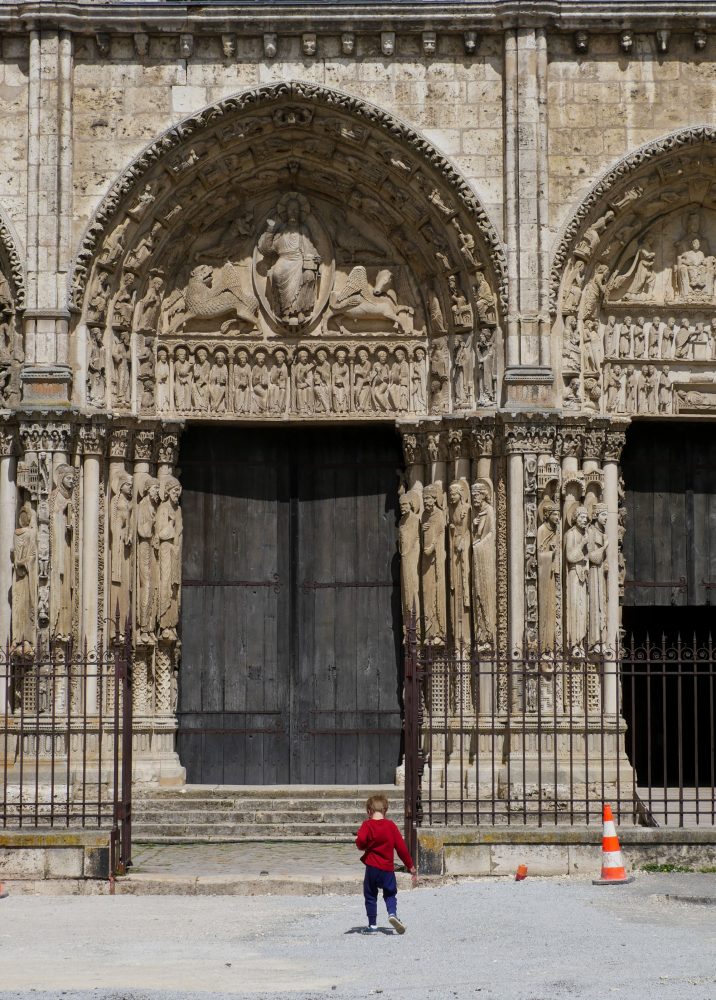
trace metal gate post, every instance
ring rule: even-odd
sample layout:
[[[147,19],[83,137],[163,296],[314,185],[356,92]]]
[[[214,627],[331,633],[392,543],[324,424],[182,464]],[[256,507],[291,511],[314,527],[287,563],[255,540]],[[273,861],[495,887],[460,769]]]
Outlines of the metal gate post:
[[[404,804],[405,828],[405,840],[411,855],[417,864],[417,831],[420,773],[419,749],[420,739],[419,714],[420,693],[418,683],[418,660],[415,610],[413,610],[408,624],[404,649],[405,655],[404,686],[404,744],[405,766],[405,799]]]

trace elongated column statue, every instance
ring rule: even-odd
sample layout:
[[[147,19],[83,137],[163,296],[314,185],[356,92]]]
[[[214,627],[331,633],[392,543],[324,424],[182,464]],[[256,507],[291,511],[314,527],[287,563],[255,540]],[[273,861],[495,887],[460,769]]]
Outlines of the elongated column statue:
[[[111,581],[109,615],[113,622],[118,610],[120,634],[124,634],[125,626],[129,616],[131,589],[132,553],[134,537],[132,503],[133,482],[130,474],[121,470],[115,477],[112,486],[113,495],[110,512],[111,550]]]
[[[486,479],[479,479],[471,487],[473,509],[472,532],[473,594],[473,608],[475,639],[479,649],[486,651],[494,649],[496,609],[496,538],[492,483]]]
[[[166,476],[162,480],[163,501],[158,508],[156,522],[156,533],[159,544],[159,627],[162,638],[176,640],[179,620],[181,583],[181,561],[183,526],[180,506],[181,486],[178,480],[171,476]]]
[[[75,482],[75,473],[71,466],[63,464],[57,467],[54,478],[55,487],[49,497],[50,513],[50,549],[51,561],[50,584],[50,632],[53,638],[64,641],[69,639],[72,631],[72,619],[74,584],[73,577],[74,564],[73,553],[73,539],[74,531],[72,498]]]
[[[564,536],[564,551],[566,574],[566,640],[568,649],[574,654],[581,655],[584,651],[584,646],[587,635],[588,609],[587,593],[589,564],[587,552],[588,543],[587,536],[588,515],[584,506],[574,505],[568,515],[569,527]]]
[[[426,486],[423,491],[424,510],[421,523],[422,548],[421,569],[423,596],[423,607],[424,639],[426,643],[441,645],[445,643],[446,634],[445,547],[445,519],[440,503],[442,496],[442,486],[436,483]]]
[[[538,571],[539,645],[542,652],[553,652],[556,647],[557,596],[559,589],[561,558],[560,533],[560,511],[559,504],[546,497],[540,505],[539,514],[541,522],[537,532],[537,555]]]
[[[469,648],[471,627],[470,619],[471,609],[470,569],[471,555],[470,520],[470,498],[468,483],[463,479],[450,484],[448,492],[449,514],[450,574],[451,615],[453,644],[457,651]]]
[[[606,532],[608,509],[606,504],[600,502],[594,506],[593,513],[594,520],[589,526],[587,532],[587,549],[589,561],[588,595],[588,641],[590,650],[601,651],[605,640],[607,620],[607,552],[609,543]]]
[[[401,495],[399,502],[401,516],[399,524],[398,544],[401,561],[401,598],[404,632],[408,627],[414,612],[416,628],[420,619],[420,519],[418,513],[420,504],[417,492],[412,490]]]
[[[137,477],[137,495],[139,499],[137,510],[137,577],[138,593],[137,610],[139,643],[154,643],[157,620],[158,550],[159,544],[155,529],[158,506],[161,500],[159,481],[144,472]]]
[[[25,504],[20,510],[11,557],[13,565],[12,600],[12,651],[21,655],[31,655],[35,649],[37,626],[38,566],[37,529],[34,512],[29,504]]]

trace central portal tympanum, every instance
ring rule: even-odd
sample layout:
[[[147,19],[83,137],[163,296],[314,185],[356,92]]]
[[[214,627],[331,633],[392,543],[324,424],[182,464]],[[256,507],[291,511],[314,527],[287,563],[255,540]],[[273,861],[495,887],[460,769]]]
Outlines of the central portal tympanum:
[[[397,545],[398,470],[402,461],[394,430],[362,426],[305,430],[192,427],[183,434],[181,457],[184,528],[182,608],[183,649],[179,709],[179,753],[190,783],[377,783],[394,781],[400,750],[399,672],[401,631]]]

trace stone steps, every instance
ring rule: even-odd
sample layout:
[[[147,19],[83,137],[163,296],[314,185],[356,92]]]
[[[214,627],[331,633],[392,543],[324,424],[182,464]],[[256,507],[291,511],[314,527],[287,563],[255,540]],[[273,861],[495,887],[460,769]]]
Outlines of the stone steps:
[[[163,789],[136,792],[133,798],[133,839],[138,842],[169,843],[253,841],[301,841],[352,842],[365,814],[365,801],[372,792],[384,791],[393,805],[391,816],[402,826],[403,791],[393,786],[386,788],[345,786],[187,786],[181,789]]]

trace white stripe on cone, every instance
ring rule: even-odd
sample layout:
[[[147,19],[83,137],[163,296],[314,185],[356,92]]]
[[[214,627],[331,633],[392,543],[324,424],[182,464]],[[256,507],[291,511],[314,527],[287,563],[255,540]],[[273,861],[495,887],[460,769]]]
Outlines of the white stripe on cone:
[[[603,838],[608,837],[617,837],[614,820],[604,822],[603,829]]]
[[[604,852],[603,855],[602,869],[624,868],[621,850],[617,852]]]

